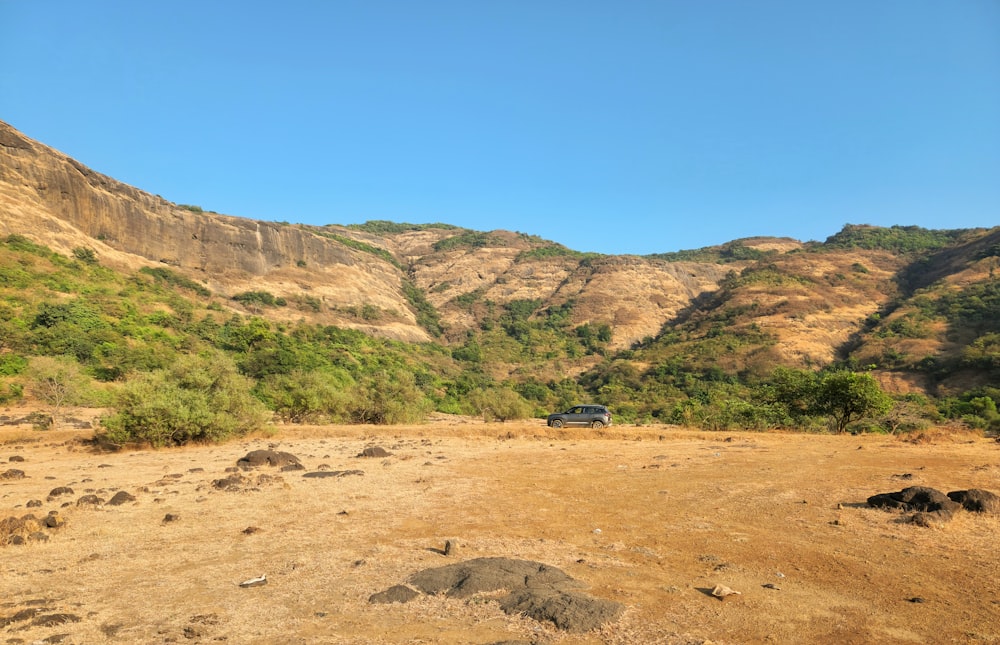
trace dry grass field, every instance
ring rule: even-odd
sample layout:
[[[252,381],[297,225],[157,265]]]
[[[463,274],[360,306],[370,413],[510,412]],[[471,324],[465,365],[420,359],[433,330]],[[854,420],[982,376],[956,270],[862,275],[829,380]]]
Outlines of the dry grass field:
[[[163,450],[92,451],[81,431],[0,430],[0,472],[22,470],[25,477],[0,479],[0,519],[58,511],[66,525],[45,531],[50,539],[0,546],[0,643],[494,643],[507,640],[529,643],[1000,643],[1000,517],[960,512],[948,523],[925,527],[903,522],[904,515],[866,507],[867,496],[919,484],[949,491],[976,487],[1000,493],[1000,444],[975,436],[940,435],[917,443],[884,436],[823,436],[792,434],[709,433],[666,427],[550,430],[538,421],[501,424],[444,420],[411,427],[282,427],[269,436],[210,446]],[[486,555],[532,560],[558,567],[586,585],[587,594],[626,605],[621,618],[597,631],[569,634],[522,616],[507,616],[487,597],[459,600],[425,595],[407,604],[370,604],[367,599],[425,569]],[[250,450],[270,447],[297,455],[306,471],[248,470],[243,490],[220,490],[212,484]],[[121,490],[136,498],[121,505],[76,503],[90,493],[106,501]],[[368,445],[380,445],[392,454],[381,459],[356,456]],[[363,470],[343,477],[306,478],[307,471]],[[708,593],[717,583],[742,592],[720,601]],[[263,574],[269,584],[243,589],[238,583]],[[49,499],[57,486],[74,491]],[[444,556],[445,540],[458,548]]]

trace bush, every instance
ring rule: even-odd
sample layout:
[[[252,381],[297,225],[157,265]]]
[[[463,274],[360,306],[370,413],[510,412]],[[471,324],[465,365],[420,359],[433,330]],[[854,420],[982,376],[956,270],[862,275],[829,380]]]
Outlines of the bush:
[[[386,371],[380,372],[370,377],[364,382],[355,387],[351,397],[351,420],[358,423],[367,423],[383,425],[423,422],[433,408],[432,403],[417,386],[413,373],[401,369],[390,373]]]
[[[238,373],[233,362],[220,353],[209,356],[182,356],[172,367],[144,374],[129,382],[118,394],[113,404],[115,412],[102,420],[102,436],[112,443],[140,442],[158,446],[182,445],[193,442],[221,441],[262,429],[268,416],[264,406],[250,394],[250,382]]]
[[[289,374],[272,374],[265,377],[256,389],[258,396],[282,419],[296,423],[340,422],[348,420],[351,397],[349,387],[353,380],[345,373],[330,374],[315,371],[307,372],[296,370]]]
[[[473,391],[469,397],[470,404],[477,414],[481,414],[485,422],[496,420],[503,422],[509,420],[522,419],[531,416],[532,406],[519,394],[513,390],[505,387],[492,387]]]

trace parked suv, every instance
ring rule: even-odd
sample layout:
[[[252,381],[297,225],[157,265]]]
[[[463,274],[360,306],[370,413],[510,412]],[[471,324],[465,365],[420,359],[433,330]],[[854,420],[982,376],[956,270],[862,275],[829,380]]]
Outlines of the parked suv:
[[[612,425],[612,416],[610,412],[604,405],[576,405],[566,412],[551,414],[547,417],[547,425],[556,428],[572,425],[580,425],[587,426],[597,429]]]

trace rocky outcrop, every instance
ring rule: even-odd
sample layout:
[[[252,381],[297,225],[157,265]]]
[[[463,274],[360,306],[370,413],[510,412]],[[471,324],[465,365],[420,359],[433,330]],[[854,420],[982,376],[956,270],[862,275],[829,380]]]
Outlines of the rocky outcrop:
[[[698,295],[714,288],[732,265],[666,262],[635,257],[605,256],[581,260],[581,256],[522,258],[521,253],[548,242],[522,234],[496,230],[486,236],[487,245],[438,251],[436,244],[462,229],[419,230],[384,236],[340,227],[317,227],[250,220],[178,205],[108,177],[0,122],[0,235],[19,234],[67,255],[80,246],[93,249],[102,263],[135,269],[144,266],[166,266],[203,284],[212,293],[225,298],[246,291],[264,291],[289,299],[309,300],[313,308],[265,312],[270,317],[294,319],[351,327],[403,340],[425,341],[431,338],[417,323],[413,305],[402,289],[407,277],[423,290],[458,337],[481,321],[454,303],[455,297],[478,290],[484,299],[501,304],[520,299],[538,299],[548,306],[574,301],[572,324],[604,323],[613,327],[612,347],[623,347],[655,333]],[[359,320],[345,312],[369,305],[384,313],[375,320]],[[394,261],[364,249],[385,251]],[[343,244],[345,237],[363,244]]]

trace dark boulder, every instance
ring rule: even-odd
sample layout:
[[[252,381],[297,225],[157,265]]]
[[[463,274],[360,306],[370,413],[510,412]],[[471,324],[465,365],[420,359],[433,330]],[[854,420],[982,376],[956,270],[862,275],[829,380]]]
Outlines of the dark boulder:
[[[918,486],[906,488],[897,492],[876,494],[866,499],[869,506],[886,509],[897,509],[912,512],[943,512],[949,514],[960,508],[961,504],[951,500],[943,493],[933,488]]]
[[[116,506],[124,504],[128,502],[132,502],[137,501],[135,497],[129,493],[125,491],[119,491],[106,503],[112,506]]]
[[[298,457],[289,453],[285,452],[270,450],[256,450],[250,452],[236,462],[237,467],[244,470],[265,466],[281,468],[292,465],[301,465]]]
[[[547,622],[564,631],[585,632],[618,619],[625,607],[619,603],[592,597],[580,591],[581,584],[559,569],[537,562],[504,558],[478,558],[456,564],[424,570],[411,577],[410,581],[413,586],[426,594],[441,594],[453,598],[467,598],[483,593],[508,592],[496,597],[501,609],[508,614],[524,615],[541,622]],[[371,598],[389,598],[390,590],[402,594],[401,590],[395,587]],[[409,587],[398,586],[411,591]],[[379,600],[386,603],[393,600]]]
[[[1000,513],[1000,497],[989,491],[978,489],[968,489],[970,490],[952,491],[947,494],[948,498],[957,503],[967,510],[972,512],[993,514]]]

